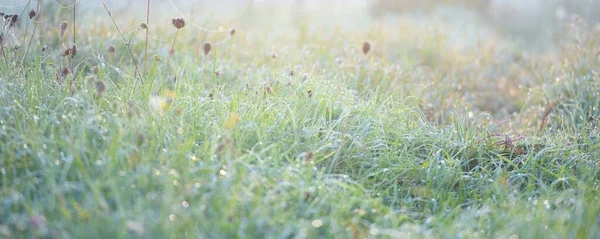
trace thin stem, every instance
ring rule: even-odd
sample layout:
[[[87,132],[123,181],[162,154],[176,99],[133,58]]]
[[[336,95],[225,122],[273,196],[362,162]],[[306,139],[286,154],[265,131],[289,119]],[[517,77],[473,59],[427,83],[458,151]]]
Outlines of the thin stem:
[[[170,48],[168,59],[167,57],[166,71],[168,71],[169,67],[170,60],[172,56],[173,54],[174,56],[174,47],[177,37],[179,30],[180,29],[177,29],[173,40],[171,50]]]
[[[135,57],[130,47],[130,45],[120,30],[113,17],[112,14],[106,5],[104,1],[105,0],[100,0],[103,7],[105,9],[115,28],[121,37],[122,40],[125,44],[132,58],[133,63],[137,74],[138,74],[141,80],[142,76],[142,75],[136,62]]]
[[[77,0],[73,0],[72,14],[73,22],[73,32],[72,36],[73,42],[72,48],[73,47],[76,45],[76,8]],[[71,72],[72,76],[71,78],[70,87],[72,88],[74,87],[75,77],[75,73],[74,68],[75,68],[74,64],[74,60],[76,52],[72,52],[71,57],[70,66],[71,64]]]
[[[144,55],[143,66],[143,71],[146,72],[147,54],[148,45],[149,29],[149,23],[150,5],[150,0],[147,0],[147,10],[146,21],[145,43]]]
[[[30,23],[31,19],[30,20],[27,13],[27,18],[25,29],[25,34],[23,34],[23,41],[21,42],[26,42],[27,38],[27,34],[29,26],[29,21]],[[25,66],[24,67],[25,62],[25,58],[29,47],[28,46],[23,50],[25,51],[23,54],[23,58],[21,62],[21,66],[24,70]],[[28,12],[26,10],[30,8],[31,2],[31,0],[28,0],[27,4],[24,10],[24,12]],[[22,14],[22,16],[25,16],[26,14]],[[33,38],[33,34],[31,37]]]

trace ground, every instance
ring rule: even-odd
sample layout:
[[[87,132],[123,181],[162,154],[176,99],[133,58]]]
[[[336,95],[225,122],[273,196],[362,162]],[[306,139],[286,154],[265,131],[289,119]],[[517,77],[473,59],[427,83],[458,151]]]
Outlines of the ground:
[[[18,1],[0,8],[5,15],[19,14],[13,25],[12,15],[3,22],[0,65],[0,237],[15,238],[600,238],[600,138],[598,126],[600,111],[600,29],[575,17],[566,22],[568,34],[548,45],[524,44],[477,21],[477,14],[453,13],[456,9],[443,9],[422,15],[370,18],[368,7],[360,1],[288,3],[224,1],[194,5],[173,1],[150,3],[150,18],[146,20],[146,1],[82,1],[74,5],[69,1]]]

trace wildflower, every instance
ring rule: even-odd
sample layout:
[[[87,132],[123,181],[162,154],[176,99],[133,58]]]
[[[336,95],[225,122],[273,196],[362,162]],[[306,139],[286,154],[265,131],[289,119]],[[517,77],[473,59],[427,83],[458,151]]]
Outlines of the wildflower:
[[[204,55],[205,55],[209,54],[212,48],[212,46],[210,42],[208,42],[203,45],[203,49]]]
[[[117,50],[116,49],[114,45],[109,45],[106,50],[108,51],[106,52],[113,53]]]
[[[181,18],[174,18],[173,20],[172,18],[172,23],[175,28],[180,29],[184,27],[185,25],[185,20]]]
[[[31,19],[36,16],[36,14],[35,10],[31,10],[28,15],[29,19]]]
[[[64,33],[67,29],[69,25],[66,21],[62,21],[64,22],[61,22],[60,26],[61,32],[61,38],[64,34]]]
[[[362,47],[362,51],[365,55],[368,54],[371,48],[371,46],[369,42],[364,42]]]

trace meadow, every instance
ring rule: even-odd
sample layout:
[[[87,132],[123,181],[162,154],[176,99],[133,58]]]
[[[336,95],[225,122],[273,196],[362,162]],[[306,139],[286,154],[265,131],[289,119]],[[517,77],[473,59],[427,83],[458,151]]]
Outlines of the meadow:
[[[58,1],[7,1],[1,4],[0,67],[0,238],[526,238],[600,238],[600,26],[577,17],[566,18],[560,38],[525,43],[487,26],[476,14],[436,12],[432,15],[371,17],[362,1],[309,1],[305,5],[284,1],[209,1],[193,4],[183,1],[110,1],[104,0]]]

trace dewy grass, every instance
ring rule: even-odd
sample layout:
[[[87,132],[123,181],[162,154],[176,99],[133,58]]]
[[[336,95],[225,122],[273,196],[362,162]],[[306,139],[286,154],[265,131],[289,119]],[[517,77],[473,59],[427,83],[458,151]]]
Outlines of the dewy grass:
[[[306,30],[299,44],[296,31],[282,20],[252,27],[235,24],[237,31],[207,32],[197,27],[201,19],[186,18],[188,27],[178,35],[178,55],[170,57],[168,51],[172,48],[173,28],[166,19],[184,19],[168,15],[151,21],[166,24],[153,26],[147,51],[154,56],[141,73],[134,59],[146,54],[146,37],[132,37],[132,43],[116,42],[138,26],[136,19],[86,19],[85,2],[79,2],[77,21],[94,21],[94,25],[77,22],[77,48],[61,40],[69,25],[37,19],[55,17],[49,12],[35,16],[37,27],[48,32],[45,42],[33,42],[29,53],[14,49],[20,28],[9,29],[15,36],[3,35],[2,48],[6,57],[0,69],[0,145],[0,238],[445,238],[598,238],[600,234],[600,140],[598,128],[598,53],[597,31],[579,29],[577,40],[562,43],[560,52],[526,54],[503,39],[481,39],[477,47],[461,48],[443,36],[450,25],[439,25],[433,30],[421,26],[415,27],[382,24],[379,37],[360,27]],[[276,20],[285,12],[256,8]],[[25,58],[27,75],[13,66]],[[302,20],[308,25],[322,22],[317,15]],[[77,58],[63,59],[64,49],[77,52]],[[143,73],[143,82],[128,80]],[[74,91],[70,89],[66,77],[72,77]],[[74,72],[64,65],[73,59]],[[170,58],[171,69],[167,69],[164,57]],[[262,14],[255,14],[253,20],[260,23]]]

